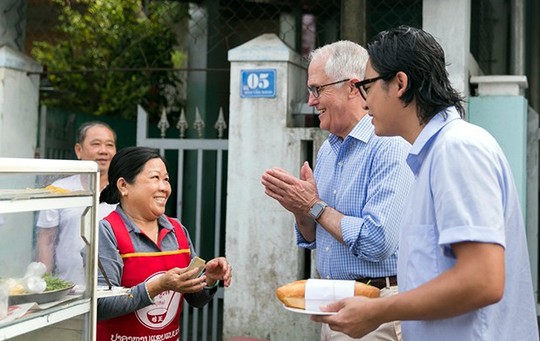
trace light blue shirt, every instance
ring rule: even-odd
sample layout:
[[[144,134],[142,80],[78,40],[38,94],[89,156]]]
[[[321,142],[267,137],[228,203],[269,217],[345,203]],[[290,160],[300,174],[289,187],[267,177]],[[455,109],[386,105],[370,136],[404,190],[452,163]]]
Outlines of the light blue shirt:
[[[502,151],[493,137],[483,129],[462,120],[454,107],[446,109],[447,119],[440,113],[431,119],[421,132],[411,149],[407,161],[415,176],[415,182],[409,198],[401,231],[398,276],[400,292],[412,290],[453,267],[456,261],[451,249],[451,244],[468,241],[499,244],[505,247],[505,264],[506,278],[504,296],[498,303],[453,318],[430,321],[402,321],[403,341],[451,341],[538,340],[538,333],[531,275],[524,226],[518,198],[510,168]]]
[[[316,241],[308,244],[297,230],[297,240],[299,246],[312,249],[317,248],[317,269],[321,278],[353,280],[362,277],[383,277],[397,274],[398,227],[403,208],[413,177],[405,162],[411,144],[399,137],[379,137],[375,135],[370,116],[366,115],[353,129],[343,141],[332,133],[319,150],[314,173],[320,198],[345,216],[341,221],[341,229],[345,245],[338,241],[318,224],[316,228]]]

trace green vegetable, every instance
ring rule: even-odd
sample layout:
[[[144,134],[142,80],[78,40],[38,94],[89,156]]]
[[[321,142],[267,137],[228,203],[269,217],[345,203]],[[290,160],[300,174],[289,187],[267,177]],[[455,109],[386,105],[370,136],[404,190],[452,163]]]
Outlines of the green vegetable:
[[[71,287],[74,285],[73,283],[56,277],[49,273],[46,273],[43,277],[46,283],[46,287],[45,291],[59,290]]]

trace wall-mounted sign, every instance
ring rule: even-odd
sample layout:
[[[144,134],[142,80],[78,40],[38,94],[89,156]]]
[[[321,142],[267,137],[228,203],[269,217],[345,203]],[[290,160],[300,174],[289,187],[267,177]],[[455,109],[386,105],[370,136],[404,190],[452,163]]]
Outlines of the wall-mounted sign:
[[[272,98],[276,96],[276,69],[256,69],[252,70],[241,70],[241,87],[240,96],[243,98]]]

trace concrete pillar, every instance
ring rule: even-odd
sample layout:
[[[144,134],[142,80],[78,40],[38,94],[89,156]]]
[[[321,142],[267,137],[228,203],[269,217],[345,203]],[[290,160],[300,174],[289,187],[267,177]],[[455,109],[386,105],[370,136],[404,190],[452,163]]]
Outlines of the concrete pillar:
[[[226,234],[226,255],[234,268],[233,285],[224,291],[224,339],[245,336],[274,340],[318,340],[320,325],[310,321],[308,316],[285,310],[274,294],[276,288],[297,279],[302,278],[304,269],[304,251],[296,246],[293,216],[275,201],[265,195],[259,178],[267,168],[278,166],[299,176],[301,165],[306,158],[305,141],[315,140],[314,145],[320,140],[321,133],[318,128],[295,127],[294,111],[306,100],[306,66],[299,55],[292,50],[274,34],[265,34],[229,51],[228,58],[231,63],[230,88],[228,187]]]
[[[510,72],[515,75],[525,75],[526,47],[526,27],[525,23],[526,13],[526,0],[510,0],[511,16],[511,23],[510,27],[511,31],[510,38]]]
[[[471,84],[478,84],[478,96],[471,97],[469,103],[469,121],[486,129],[495,137],[503,150],[511,166],[521,202],[523,213],[525,213],[526,193],[526,161],[527,129],[527,101],[524,97],[524,89],[527,85],[526,76],[476,76],[471,78]]]
[[[423,29],[433,35],[444,49],[450,81],[455,89],[467,96],[469,95],[469,88],[468,84],[469,72],[470,38],[470,26],[471,11],[470,0],[423,0]]]
[[[341,25],[342,39],[346,40],[350,40],[359,44],[365,46],[367,38],[366,37],[367,24],[366,15],[366,10],[367,0],[343,0],[341,14],[342,18]]]
[[[204,4],[189,4],[189,11],[190,18],[188,24],[188,65],[189,69],[206,69],[208,60],[208,7]],[[195,119],[195,113],[197,108],[204,118],[207,112],[206,104],[207,94],[207,72],[193,71],[189,71],[187,78],[188,84],[186,98],[189,98],[186,104],[186,114],[191,127],[193,127],[192,123]],[[192,136],[196,136],[195,130],[191,129],[188,133]]]
[[[42,70],[41,65],[7,45],[0,46],[0,157],[22,157],[33,158],[36,151],[38,120],[39,74]]]
[[[24,46],[26,22],[26,17],[27,7],[26,0],[2,0],[0,3],[0,46],[8,46],[12,49],[20,52],[24,51]]]
[[[527,78],[523,76],[500,76],[479,76],[471,77],[471,84],[478,84],[478,96],[469,98],[469,121],[486,129],[495,137],[508,159],[516,185],[526,226],[526,231],[535,296],[538,297],[538,162],[538,113],[528,110],[528,104],[524,94],[527,84]]]
[[[26,2],[22,0],[7,0],[0,2],[0,140],[0,157],[34,157],[37,142],[38,114],[39,80],[38,72],[42,72],[42,67],[37,63],[22,53],[24,49],[24,37],[26,18]]]

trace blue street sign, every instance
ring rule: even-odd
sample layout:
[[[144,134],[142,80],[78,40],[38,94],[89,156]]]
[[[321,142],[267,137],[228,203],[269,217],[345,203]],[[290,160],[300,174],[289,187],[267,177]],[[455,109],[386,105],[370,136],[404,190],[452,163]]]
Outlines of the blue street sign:
[[[241,70],[241,89],[240,96],[243,98],[274,98],[276,95],[276,69],[256,69],[252,70]]]

